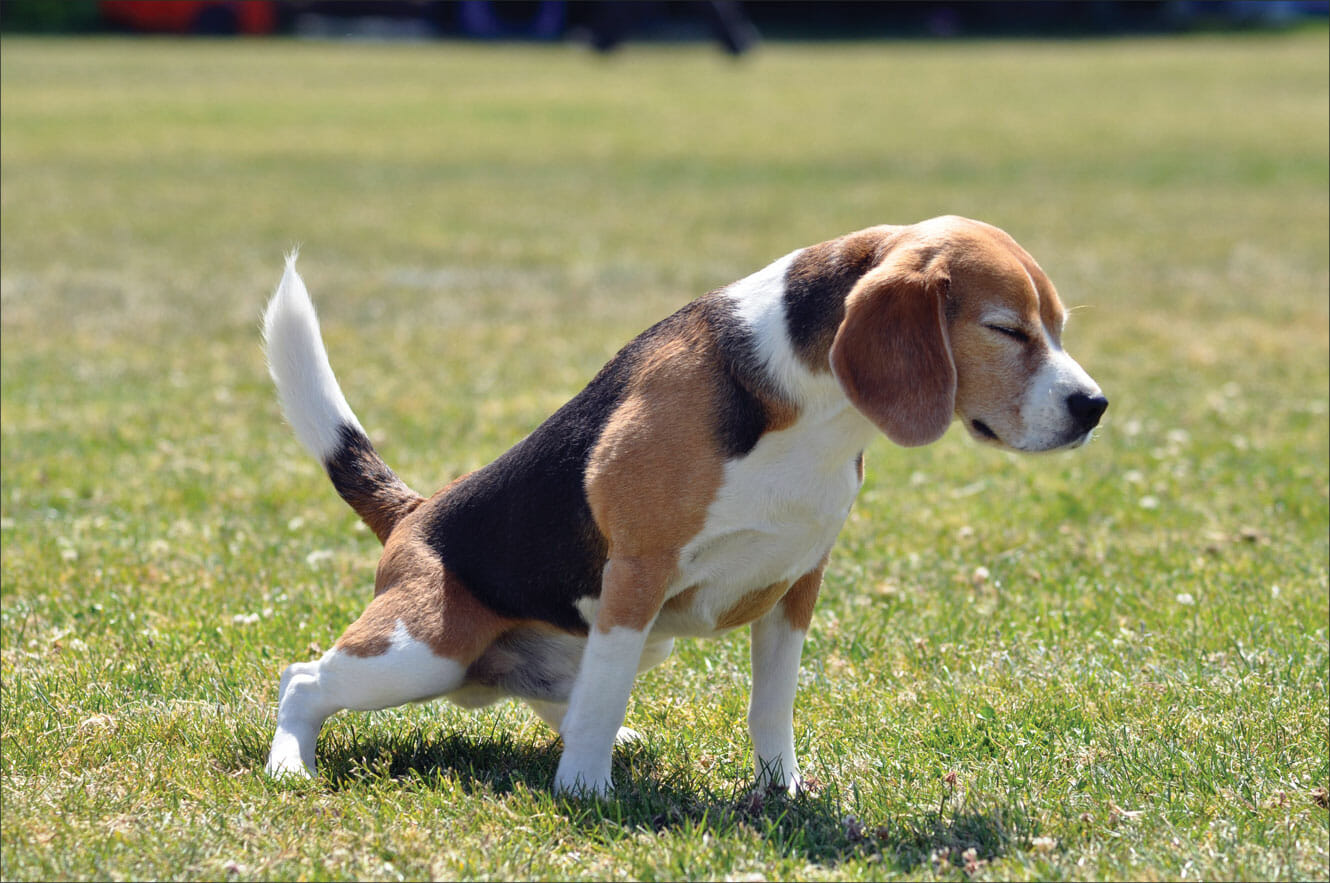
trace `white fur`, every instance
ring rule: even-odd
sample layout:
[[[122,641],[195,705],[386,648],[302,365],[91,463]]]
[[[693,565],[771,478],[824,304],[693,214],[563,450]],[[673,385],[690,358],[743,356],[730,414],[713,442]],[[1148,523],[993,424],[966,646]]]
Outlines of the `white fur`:
[[[749,727],[754,750],[755,771],[758,783],[784,787],[792,792],[798,789],[802,782],[795,752],[793,732],[793,712],[804,633],[790,624],[778,607],[751,625],[752,686],[748,716]]]
[[[347,424],[363,433],[363,429],[342,393],[331,367],[321,337],[317,316],[303,281],[295,270],[296,252],[287,255],[285,272],[265,311],[263,323],[263,335],[270,374],[275,382],[283,412],[302,444],[323,462],[337,450],[340,444],[339,428]]]
[[[362,711],[375,710],[431,699],[460,687],[466,670],[454,660],[436,656],[427,645],[411,637],[405,627],[398,621],[389,650],[379,656],[359,657],[334,648],[317,661],[291,664],[284,672],[280,681],[277,725],[266,770],[273,775],[313,775],[315,771],[315,745],[322,723],[335,712],[345,709]]]
[[[1067,405],[1068,397],[1075,393],[1093,397],[1102,395],[1100,388],[1076,361],[1046,333],[1045,339],[1049,354],[1047,359],[1032,378],[1021,408],[1023,434],[1005,441],[1016,450],[1031,452],[1042,451],[1083,444],[1089,434],[1081,434],[1075,424]]]
[[[676,635],[713,636],[717,619],[747,594],[779,582],[792,582],[815,568],[834,543],[860,487],[856,457],[875,432],[871,424],[850,407],[826,412],[820,420],[810,414],[788,429],[766,434],[747,456],[727,462],[723,481],[707,513],[702,529],[681,551],[677,575],[666,596],[697,586],[696,599],[687,610],[664,609],[655,629]]]
[[[829,372],[811,373],[796,356],[787,334],[783,303],[786,273],[799,252],[793,252],[726,289],[741,320],[752,330],[761,362],[783,392],[800,410],[800,419],[790,428],[765,434],[750,452],[728,462],[718,495],[709,507],[702,530],[684,547],[667,598],[696,585],[696,599],[687,610],[663,609],[648,634],[617,626],[607,634],[595,629],[598,599],[580,598],[577,607],[592,629],[569,704],[559,723],[565,746],[556,778],[556,788],[603,793],[612,787],[610,772],[611,748],[622,723],[636,668],[647,668],[666,657],[675,635],[716,635],[718,618],[748,593],[782,581],[792,582],[815,568],[834,542],[860,486],[856,458],[875,433],[873,425],[852,407]],[[792,713],[803,634],[789,627],[778,611],[754,625],[754,688],[751,721],[759,774],[782,786],[796,787],[800,777],[793,747]],[[537,708],[547,721],[556,716],[559,709]]]
[[[784,301],[787,275],[792,264],[805,249],[798,249],[784,256],[758,271],[726,287],[723,293],[733,304],[740,319],[753,333],[760,362],[777,385],[792,400],[807,406],[823,403],[847,403],[842,389],[831,373],[829,363],[825,372],[810,372],[796,354],[789,336]]]
[[[785,281],[790,267],[803,249],[798,249],[726,287],[722,293],[731,300],[741,321],[752,331],[757,344],[759,361],[781,388],[796,392],[809,378],[809,373],[798,360],[788,335],[783,300],[786,286]]]
[[[637,668],[631,661],[642,659],[648,633],[616,625],[607,633],[593,627],[589,633],[580,671],[559,728],[565,745],[555,777],[555,789],[564,792],[585,792],[602,796],[612,788],[611,769],[612,748],[620,732]]]
[[[556,789],[603,793],[612,787],[610,772],[611,749],[623,718],[636,669],[648,667],[666,656],[673,636],[717,634],[717,620],[746,594],[783,581],[792,582],[817,567],[838,534],[861,484],[856,459],[876,432],[872,424],[851,406],[830,372],[811,373],[796,356],[787,334],[783,303],[786,274],[796,251],[726,289],[742,321],[752,330],[762,364],[801,413],[793,427],[763,435],[751,452],[728,462],[717,496],[710,506],[701,531],[683,548],[667,598],[696,585],[697,597],[687,610],[663,609],[648,634],[617,626],[607,634],[595,629],[598,599],[580,598],[577,607],[592,629],[568,707],[558,724],[566,744],[556,777]],[[791,788],[798,787],[799,771],[793,744],[792,714],[803,636],[776,611],[754,624],[754,688],[750,721],[759,773],[767,781]],[[560,710],[539,706],[538,711],[548,721]]]

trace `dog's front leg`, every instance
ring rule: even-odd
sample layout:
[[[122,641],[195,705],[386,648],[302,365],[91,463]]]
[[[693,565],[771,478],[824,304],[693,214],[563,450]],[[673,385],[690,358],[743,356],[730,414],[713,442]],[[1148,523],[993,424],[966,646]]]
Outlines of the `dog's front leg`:
[[[748,718],[750,733],[753,744],[758,787],[781,787],[793,794],[802,786],[802,780],[794,748],[793,713],[803,643],[811,618],[811,611],[820,586],[822,571],[820,567],[796,582],[778,604],[751,625],[752,690]]]
[[[555,789],[564,792],[587,792],[602,796],[612,790],[611,765],[612,749],[625,717],[628,700],[652,623],[658,614],[675,560],[672,556],[613,559],[605,566],[599,607],[560,728],[564,748],[555,778]]]

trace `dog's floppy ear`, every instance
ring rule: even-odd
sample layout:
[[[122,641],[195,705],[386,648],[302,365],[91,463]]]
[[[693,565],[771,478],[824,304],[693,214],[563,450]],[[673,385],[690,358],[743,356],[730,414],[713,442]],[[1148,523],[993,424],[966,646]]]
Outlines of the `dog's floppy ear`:
[[[956,371],[946,327],[945,302],[951,279],[937,261],[923,264],[898,260],[877,267],[861,279],[846,297],[845,314],[830,348],[831,368],[852,404],[879,427],[893,442],[907,447],[931,443],[942,436],[953,418],[957,385]]]

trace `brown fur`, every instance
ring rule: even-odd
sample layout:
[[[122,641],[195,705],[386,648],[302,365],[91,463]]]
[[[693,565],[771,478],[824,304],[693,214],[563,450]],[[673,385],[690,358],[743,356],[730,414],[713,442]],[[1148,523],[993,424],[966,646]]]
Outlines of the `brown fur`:
[[[959,366],[977,366],[971,370],[960,370],[955,403],[963,411],[978,403],[1007,403],[1011,421],[1019,421],[1019,406],[1026,381],[1048,357],[1045,335],[1059,343],[1065,313],[1054,286],[1031,256],[1004,232],[975,224],[954,234],[950,260],[952,318],[948,327],[954,358]],[[1018,349],[981,326],[981,316],[994,306],[1002,306],[1021,319],[1021,329],[1029,335],[1030,341]]]
[[[681,612],[686,612],[692,607],[697,597],[699,590],[698,585],[693,585],[677,593],[668,599],[663,605],[664,609]]]
[[[381,543],[385,543],[396,525],[423,502],[424,498],[407,486],[381,459],[368,439],[361,434],[344,435],[344,444],[340,454],[325,464],[330,478],[341,496],[362,518],[374,533]]]
[[[789,625],[794,628],[805,632],[809,629],[816,600],[818,596],[823,574],[829,558],[829,552],[814,570],[797,580],[780,600],[781,609]]]
[[[721,483],[724,468],[705,409],[697,407],[698,397],[718,388],[715,361],[707,357],[706,341],[678,339],[664,343],[644,362],[629,394],[611,417],[587,465],[586,490],[594,519],[609,543],[609,558],[596,627],[604,632],[618,624],[641,630],[655,618],[676,565],[679,551],[701,528],[709,505]],[[706,328],[698,326],[691,333],[702,337]]]
[[[954,413],[957,373],[946,331],[945,302],[949,280],[943,270],[930,263],[919,267],[911,254],[879,265],[859,282],[846,300],[845,316],[832,345],[830,359],[836,375],[850,400],[893,441],[906,447],[931,443],[945,433]]]
[[[789,582],[778,582],[764,588],[750,592],[741,597],[733,606],[720,614],[715,623],[716,629],[730,629],[749,623],[765,615],[787,592],[790,586]]]
[[[366,657],[380,655],[388,650],[398,622],[402,623],[411,637],[427,644],[436,655],[454,659],[465,665],[479,657],[494,639],[514,625],[514,621],[499,616],[480,603],[430,552],[414,528],[416,519],[407,518],[390,537],[376,573],[375,597],[360,617],[346,630],[337,643],[337,648],[355,656]]]
[[[629,699],[633,675],[665,659],[678,635],[707,635],[755,623],[750,728],[760,784],[800,787],[790,724],[798,664],[834,537],[864,476],[863,449],[875,426],[901,446],[934,442],[959,415],[972,436],[1013,450],[1046,450],[1085,443],[1108,402],[1076,362],[1057,350],[1064,313],[1052,285],[1031,257],[997,227],[949,216],[907,227],[873,227],[805,249],[745,282],[693,301],[635,338],[571,401],[492,463],[424,501],[397,479],[353,420],[340,426],[341,444],[324,462],[335,485],[385,543],[371,604],[322,661],[292,665],[284,676],[269,771],[312,773],[318,728],[332,706],[358,708],[445,694],[464,705],[481,705],[508,694],[526,699],[565,739],[555,789],[603,793],[612,787],[610,744]],[[441,659],[423,659],[416,645],[369,664],[346,658],[387,654],[402,630]],[[732,479],[710,525],[707,518],[728,474]],[[770,432],[794,429],[759,448]],[[791,582],[821,552],[817,566]],[[670,586],[688,586],[666,602]]]
[[[1065,313],[1053,285],[1032,257],[1004,231],[983,223],[947,217],[914,227],[875,227],[806,249],[790,268],[789,283],[818,293],[820,306],[840,322],[829,339],[830,363],[850,399],[897,444],[916,445],[933,442],[945,432],[955,411],[974,403],[1010,403],[1012,421],[1018,421],[1020,398],[1026,380],[1047,357],[1044,333],[1059,343]],[[1018,354],[981,325],[980,316],[996,303],[1019,316],[1031,342]],[[822,345],[829,340],[825,323],[796,351],[811,368],[823,365]],[[844,295],[845,266],[865,269]],[[828,280],[819,287],[810,280]]]
[[[773,432],[787,429],[795,423],[799,416],[799,409],[790,402],[770,396],[761,396],[756,392],[759,396],[767,418],[766,431]]]
[[[650,557],[611,557],[606,566],[596,624],[597,631],[605,633],[616,627],[626,627],[641,632],[650,625],[661,608],[667,586],[675,570],[678,555],[669,553]]]

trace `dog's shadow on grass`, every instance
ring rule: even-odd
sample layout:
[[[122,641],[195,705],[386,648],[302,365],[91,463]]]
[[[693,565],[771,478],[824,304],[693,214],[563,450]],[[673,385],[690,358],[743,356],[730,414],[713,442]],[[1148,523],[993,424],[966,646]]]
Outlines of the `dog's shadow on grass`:
[[[608,827],[630,831],[706,830],[716,837],[758,837],[784,854],[832,866],[848,859],[869,859],[906,874],[927,864],[972,872],[983,864],[1029,844],[1034,830],[1022,813],[1003,806],[948,808],[945,798],[934,808],[886,818],[859,818],[836,787],[820,785],[794,798],[776,792],[755,792],[746,776],[736,777],[734,791],[721,794],[703,782],[701,776],[666,762],[648,741],[615,747],[613,774],[618,787],[609,800],[551,797],[572,825],[603,838]],[[393,779],[410,788],[459,788],[466,794],[508,795],[520,791],[549,792],[562,748],[556,737],[533,742],[497,732],[488,735],[444,734],[416,727],[391,733],[358,731],[354,726],[326,733],[319,746],[320,780],[333,791],[352,790]],[[241,736],[240,754],[262,763],[267,745]]]

